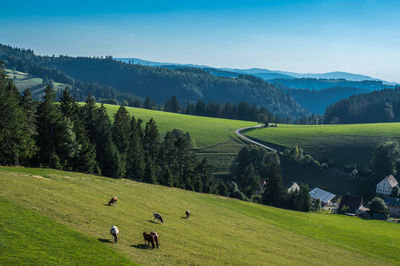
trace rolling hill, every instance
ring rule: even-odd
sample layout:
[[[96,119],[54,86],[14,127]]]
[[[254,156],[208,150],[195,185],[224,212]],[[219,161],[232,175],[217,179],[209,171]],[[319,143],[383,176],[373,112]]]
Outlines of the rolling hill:
[[[245,101],[260,106],[266,106],[271,113],[283,117],[295,117],[307,115],[308,111],[303,108],[291,97],[270,84],[257,77],[241,75],[236,78],[214,76],[200,68],[187,68],[175,69],[129,64],[118,61],[109,56],[105,57],[38,56],[31,50],[20,49],[0,44],[0,60],[4,61],[6,67],[34,75],[40,78],[45,78],[71,85],[72,94],[82,101],[89,93],[98,98],[118,98],[118,102],[136,97],[149,97],[158,104],[163,104],[174,95],[181,103],[194,102],[200,100],[222,103],[228,102],[235,103]]]
[[[139,118],[146,122],[152,118],[156,121],[159,130],[162,135],[175,128],[190,133],[195,151],[200,158],[206,158],[214,169],[214,173],[225,174],[229,172],[230,165],[239,150],[243,147],[243,143],[239,140],[235,134],[235,130],[242,127],[255,126],[257,122],[252,122],[218,118],[214,118],[181,114],[152,110],[130,107],[126,107],[127,111],[136,118]],[[112,120],[119,107],[119,106],[106,104],[107,111]]]
[[[399,138],[400,123],[379,123],[377,124],[360,124],[338,125],[287,125],[283,124],[276,128],[267,128],[257,129],[246,132],[246,135],[263,142],[270,143],[281,149],[293,147],[297,145],[320,160],[330,162],[336,166],[342,168],[348,165],[352,165],[357,164],[358,168],[361,169],[368,164],[375,149],[382,142]]]
[[[384,265],[397,264],[400,258],[398,247],[400,243],[400,235],[397,224],[337,215],[295,212],[212,195],[202,194],[171,188],[135,182],[123,179],[112,179],[56,170],[0,167],[0,197],[40,214],[91,239],[98,239],[105,250],[110,248],[134,262],[145,265],[176,264],[198,264],[202,265],[229,264],[252,265],[256,264],[315,265],[329,264],[344,265]],[[27,252],[22,242],[2,242],[2,252],[13,253],[16,260],[23,259]],[[160,237],[160,249],[151,250],[143,247],[142,231],[157,231]],[[111,239],[108,230],[113,223],[120,228],[120,240],[117,244],[107,243],[107,239]],[[152,212],[160,212],[166,221],[161,225],[152,221]],[[120,198],[116,207],[106,206],[108,199],[115,194]],[[24,221],[24,216],[14,217],[16,223],[35,224],[31,219]],[[186,207],[193,211],[189,220],[183,218]],[[3,226],[0,230],[2,236],[7,229]],[[32,238],[38,238],[35,231],[32,231]],[[99,249],[98,253],[100,257],[106,254]],[[44,265],[52,261],[43,260]],[[21,232],[21,237],[25,237],[25,232]],[[85,263],[85,257],[80,262]]]

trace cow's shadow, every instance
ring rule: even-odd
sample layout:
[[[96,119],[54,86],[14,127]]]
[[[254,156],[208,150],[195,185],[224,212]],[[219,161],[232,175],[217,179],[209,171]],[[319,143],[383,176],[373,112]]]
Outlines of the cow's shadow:
[[[108,239],[100,238],[98,238],[99,241],[103,243],[114,243]]]
[[[146,220],[151,223],[158,224],[158,222],[156,222],[153,220]]]
[[[144,244],[139,244],[135,245],[132,245],[130,246],[138,249],[149,249],[150,247]]]

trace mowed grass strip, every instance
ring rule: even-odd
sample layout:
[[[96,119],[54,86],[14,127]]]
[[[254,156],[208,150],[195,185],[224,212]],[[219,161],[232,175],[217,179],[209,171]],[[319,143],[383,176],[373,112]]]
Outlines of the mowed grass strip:
[[[236,139],[235,130],[239,128],[253,126],[257,124],[256,122],[252,122],[237,120],[197,116],[181,114],[152,110],[130,107],[126,107],[127,111],[137,119],[142,119],[146,124],[152,117],[156,122],[161,134],[165,134],[166,132],[176,128],[185,132],[189,132],[193,140],[194,148],[200,149],[234,138]],[[107,111],[111,118],[112,118],[119,108],[119,106],[106,104]]]
[[[313,140],[316,137],[325,137],[326,141],[334,140],[335,137],[346,136],[357,136],[380,137],[392,138],[396,137],[400,137],[400,123],[376,123],[372,124],[359,124],[337,125],[298,125],[280,124],[275,128],[272,127],[268,128],[260,128],[248,131],[244,134],[263,141],[276,144],[287,147],[292,147],[296,145],[302,146]]]
[[[88,236],[101,239],[111,239],[108,230],[113,223],[120,228],[120,241],[117,245],[106,244],[130,259],[143,265],[176,264],[197,264],[204,265],[229,264],[252,265],[256,264],[313,265],[374,265],[397,264],[400,259],[398,248],[400,244],[400,234],[399,225],[380,221],[367,221],[352,217],[297,212],[279,209],[212,195],[203,194],[171,188],[135,182],[123,179],[118,180],[75,173],[44,169],[16,168],[0,167],[0,195],[12,201],[35,210]],[[160,236],[161,248],[152,250],[143,247],[142,231],[157,231]],[[165,221],[163,225],[152,222],[152,212],[161,212]],[[116,194],[120,198],[116,207],[106,206],[107,201]],[[184,219],[184,211],[188,208],[192,213],[190,219]]]
[[[55,222],[49,218],[27,209],[19,206],[0,197],[0,265],[80,265],[84,264],[101,265],[134,265],[134,263],[101,243],[96,239],[84,235],[74,231],[61,224]]]

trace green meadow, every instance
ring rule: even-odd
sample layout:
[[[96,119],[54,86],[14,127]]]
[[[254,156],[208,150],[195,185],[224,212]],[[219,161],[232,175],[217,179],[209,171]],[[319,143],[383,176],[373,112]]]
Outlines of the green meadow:
[[[12,254],[15,264],[24,264],[32,250],[28,248],[25,255],[25,240],[38,241],[42,238],[54,247],[50,236],[46,237],[46,233],[56,234],[53,230],[49,232],[41,228],[29,230],[37,227],[36,215],[48,217],[43,219],[43,225],[51,223],[48,218],[58,224],[54,230],[74,230],[73,241],[82,239],[82,248],[92,245],[97,247],[91,251],[97,252],[100,259],[109,254],[121,262],[109,264],[123,264],[126,256],[131,262],[146,265],[175,264],[198,265],[234,264],[239,265],[281,264],[288,265],[390,265],[398,264],[400,260],[400,234],[399,225],[382,221],[363,220],[359,218],[327,214],[294,212],[218,196],[198,193],[142,183],[124,179],[114,179],[48,169],[16,168],[0,167],[0,197],[8,201],[1,200],[1,263],[7,258],[5,253]],[[152,250],[145,248],[142,237],[142,231],[157,231],[160,237],[160,248]],[[81,254],[71,253],[71,258],[66,259],[65,264],[74,264],[74,260],[80,260],[81,264],[96,264],[83,250]],[[110,243],[112,239],[108,229],[114,224],[120,228],[120,241],[116,244]],[[10,235],[10,227],[2,224],[15,224],[19,235],[14,241],[5,241],[4,236]],[[165,220],[163,225],[152,221],[152,212],[160,212]],[[115,194],[119,199],[116,207],[110,207],[105,204]],[[189,208],[192,213],[190,219],[184,219],[184,211]],[[70,236],[60,234],[56,236],[61,240]],[[105,250],[92,243],[94,238]],[[115,251],[122,257],[115,256],[108,249]],[[52,263],[50,259],[42,264]],[[59,261],[64,261],[61,253]],[[7,213],[11,209],[16,213]],[[14,207],[13,203],[22,207]]]
[[[253,126],[257,124],[256,122],[243,121],[237,120],[188,115],[130,107],[126,107],[129,113],[138,119],[142,119],[145,123],[153,118],[156,122],[162,137],[168,131],[175,129],[179,129],[185,132],[189,132],[192,138],[194,149],[200,158],[206,158],[213,167],[213,172],[225,174],[229,171],[230,165],[237,153],[244,145],[235,134],[236,129],[244,127]],[[106,104],[107,111],[112,119],[120,106]]]
[[[236,139],[235,130],[242,127],[254,126],[258,123],[252,122],[236,120],[216,118],[189,115],[145,109],[130,107],[126,107],[127,111],[136,118],[139,118],[146,122],[152,118],[156,121],[158,127],[161,134],[176,128],[190,133],[193,140],[194,148],[198,149],[202,149],[209,146],[218,144],[230,139]],[[110,116],[112,118],[119,108],[117,105],[113,105],[105,104],[105,105]]]
[[[14,70],[9,69],[5,69],[5,73],[6,73],[8,77],[12,79],[15,85],[18,89],[20,91],[22,91],[28,88],[31,90],[32,94],[34,97],[44,93],[44,90],[46,87],[48,85],[43,83],[43,79],[26,73]],[[56,90],[57,89],[62,89],[66,87],[67,87],[67,85],[62,83],[55,82],[53,83]]]
[[[96,239],[77,232],[38,213],[1,198],[0,199],[0,230],[1,234],[0,245],[1,249],[0,254],[0,264],[5,265],[69,265],[86,264],[99,265],[122,264],[129,265],[133,263],[107,246],[102,244]]]
[[[378,145],[385,141],[396,139],[400,138],[400,123],[375,123],[373,124],[326,125],[293,125],[279,124],[277,128],[261,128],[248,131],[246,135],[266,143],[270,143],[281,149],[293,147],[297,145],[320,160],[327,161],[332,160],[335,166],[343,167],[349,164],[356,164],[360,167],[365,166],[370,160],[373,152]]]

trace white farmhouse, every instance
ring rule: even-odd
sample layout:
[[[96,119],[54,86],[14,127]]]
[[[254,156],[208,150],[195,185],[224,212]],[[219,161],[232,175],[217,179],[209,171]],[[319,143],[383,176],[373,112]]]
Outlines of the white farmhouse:
[[[388,197],[391,195],[393,187],[394,187],[399,184],[398,183],[396,179],[395,179],[393,175],[388,175],[390,176],[385,177],[381,182],[377,184],[376,189],[376,194],[384,197]]]

